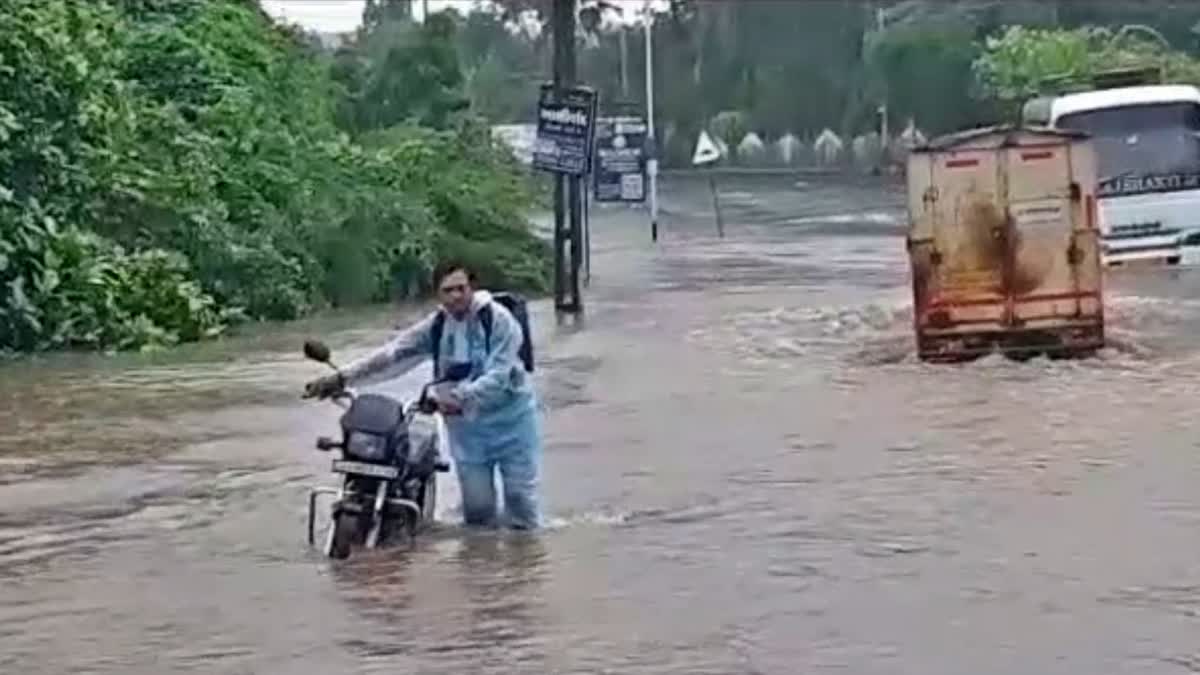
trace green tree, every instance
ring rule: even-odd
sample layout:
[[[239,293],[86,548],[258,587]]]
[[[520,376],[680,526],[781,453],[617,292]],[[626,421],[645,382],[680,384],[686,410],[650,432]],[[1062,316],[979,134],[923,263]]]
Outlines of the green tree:
[[[983,114],[973,94],[974,76],[972,66],[981,51],[974,37],[975,26],[962,15],[936,21],[902,22],[869,37],[865,51],[865,100],[886,102],[890,118],[899,122],[911,118],[918,121],[927,132],[940,133],[968,126]]]
[[[745,120],[745,128],[770,138],[789,131],[810,138],[827,127],[847,136],[877,128],[876,106],[887,102],[894,129],[911,117],[926,131],[938,132],[995,120],[1001,112],[993,98],[1036,89],[1015,69],[1031,68],[1037,79],[1054,72],[1071,72],[1081,48],[1091,53],[1087,63],[1135,64],[1158,58],[1172,77],[1191,78],[1187,52],[1196,52],[1200,4],[1178,0],[1114,0],[1103,2],[1068,2],[1064,0],[889,0],[871,3],[836,0],[785,2],[766,0],[672,0],[654,22],[656,109],[668,163],[687,163],[699,129],[711,126],[719,114]],[[472,99],[495,120],[512,121],[514,114],[530,121],[536,88],[516,78],[548,79],[551,71],[547,24],[552,4],[549,0],[501,0],[499,13],[467,17],[466,22],[489,27],[488,39],[462,31],[459,38]],[[591,44],[579,40],[579,72],[586,82],[601,92],[602,105],[615,99],[619,91],[620,42],[617,29],[604,29]],[[630,35],[627,68],[632,99],[642,104],[644,57],[639,25]],[[505,28],[526,12],[544,25],[535,37]],[[1006,33],[1010,26],[1042,36],[1032,42]],[[1160,34],[1172,50],[1169,57],[1146,36]],[[1027,55],[1002,53],[1008,48],[1034,50]],[[1117,38],[1123,25],[1143,26],[1150,30],[1132,29]],[[999,69],[995,74],[985,71],[991,61]],[[1120,49],[1106,43],[1115,38]]]
[[[532,118],[538,91],[538,86],[545,78],[548,66],[536,49],[536,44],[496,12],[473,11],[464,18],[458,31],[457,44],[464,77],[466,94],[470,98],[472,110],[489,120],[500,123],[518,122]]]
[[[338,127],[336,111],[357,107],[340,71],[297,30],[275,27],[252,0],[8,0],[0,18],[0,349],[30,350],[62,347],[129,348],[198,339],[217,334],[232,320],[294,318],[323,305],[379,301],[429,290],[425,278],[437,256],[485,249],[499,265],[492,282],[540,291],[546,284],[547,248],[526,229],[524,211],[534,200],[524,175],[470,118],[448,121],[461,85],[452,34],[433,20],[401,65],[411,86],[401,102],[385,100],[388,88],[367,77],[360,91],[374,107],[371,127],[387,132],[353,141]],[[388,126],[408,119],[446,127],[440,132],[409,124]],[[363,73],[382,67],[364,58]],[[467,208],[457,204],[460,199],[480,200]]]
[[[354,133],[383,128],[410,121],[440,129],[448,128],[454,122],[454,114],[465,109],[469,103],[464,91],[464,80],[455,44],[456,22],[450,13],[440,13],[429,17],[421,26],[408,22],[382,23],[360,35],[357,45],[342,52],[337,72],[346,91],[352,98],[344,119]]]
[[[413,17],[412,8],[412,0],[365,0],[363,15],[363,28],[368,31],[372,30],[383,24],[395,22],[411,21]]]
[[[1010,26],[1000,36],[988,38],[985,49],[975,62],[974,67],[984,92],[1001,100],[1020,100],[1041,93],[1050,80],[1086,83],[1099,72],[1114,68],[1137,67],[1159,67],[1167,79],[1174,82],[1200,83],[1200,64],[1182,52],[1171,49],[1150,32],[1140,28],[1116,28],[1088,27],[1065,30],[1030,29],[1020,26]]]

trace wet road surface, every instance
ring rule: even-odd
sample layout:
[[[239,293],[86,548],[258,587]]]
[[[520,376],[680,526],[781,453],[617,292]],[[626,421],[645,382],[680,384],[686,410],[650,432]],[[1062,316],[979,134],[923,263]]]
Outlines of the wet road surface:
[[[1013,363],[997,357],[962,366],[924,366],[912,356],[900,194],[874,186],[757,178],[721,180],[727,237],[717,240],[706,183],[676,179],[665,183],[662,239],[652,250],[643,216],[618,208],[593,218],[594,263],[586,322],[559,327],[539,305],[540,387],[547,410],[546,498],[550,527],[538,536],[469,533],[458,528],[456,486],[441,483],[442,526],[407,554],[385,551],[330,565],[304,545],[304,509],[307,486],[333,480],[312,439],[333,430],[337,408],[297,401],[299,385],[322,371],[298,356],[304,336],[324,336],[344,361],[381,341],[399,314],[374,312],[267,329],[232,340],[154,356],[54,357],[0,368],[0,672],[7,673],[780,673],[986,674],[1181,673],[1200,671],[1200,451],[1196,405],[1200,366],[1200,269],[1144,270],[1109,275],[1109,317],[1118,346],[1086,361]],[[384,387],[412,394],[425,375],[422,369]]]

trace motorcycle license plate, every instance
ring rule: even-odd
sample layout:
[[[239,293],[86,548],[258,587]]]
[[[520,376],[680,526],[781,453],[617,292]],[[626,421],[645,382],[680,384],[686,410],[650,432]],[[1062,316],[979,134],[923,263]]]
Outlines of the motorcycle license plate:
[[[334,460],[332,470],[336,472],[368,476],[387,480],[396,479],[400,472],[398,468],[393,466],[374,464],[344,460]]]

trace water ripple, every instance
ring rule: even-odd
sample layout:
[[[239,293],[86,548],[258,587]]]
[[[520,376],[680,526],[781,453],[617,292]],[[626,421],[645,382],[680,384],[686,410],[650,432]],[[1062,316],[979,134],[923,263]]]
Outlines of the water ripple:
[[[296,401],[298,384],[322,371],[296,354],[305,336],[322,335],[342,360],[363,354],[393,330],[394,310],[294,325],[165,355],[46,359],[5,366],[0,402],[0,579],[0,669],[5,672],[434,673],[630,673],[961,672],[964,664],[998,673],[1065,673],[1194,668],[1200,465],[1195,404],[1200,392],[1199,307],[1190,275],[1119,274],[1108,283],[1111,346],[1092,359],[1016,363],[995,355],[955,367],[923,364],[913,354],[910,301],[896,190],[789,179],[764,183],[725,179],[726,238],[714,233],[707,184],[665,183],[662,240],[651,249],[638,211],[599,211],[587,322],[559,328],[538,303],[539,384],[548,416],[544,487],[548,528],[534,536],[462,528],[454,475],[440,485],[438,523],[410,549],[368,552],[340,564],[324,560],[303,541],[306,488],[330,480],[327,457],[311,450],[313,436],[332,430],[338,411]],[[426,375],[419,372],[380,387],[407,397]]]

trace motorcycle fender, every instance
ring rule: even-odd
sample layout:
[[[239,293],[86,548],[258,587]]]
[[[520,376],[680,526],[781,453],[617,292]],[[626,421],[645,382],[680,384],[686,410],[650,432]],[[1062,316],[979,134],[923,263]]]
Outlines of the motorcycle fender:
[[[364,509],[362,504],[356,501],[344,500],[334,506],[333,512],[336,514],[345,513],[361,514]]]

